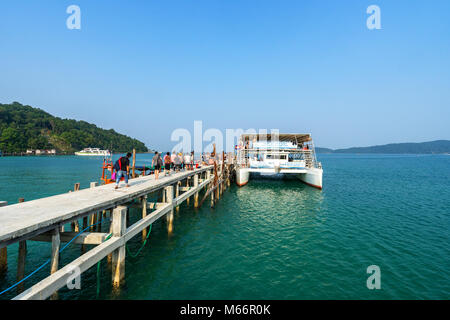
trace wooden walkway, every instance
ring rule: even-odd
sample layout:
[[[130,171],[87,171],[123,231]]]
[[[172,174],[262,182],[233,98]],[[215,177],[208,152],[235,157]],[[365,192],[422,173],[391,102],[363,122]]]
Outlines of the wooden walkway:
[[[61,225],[90,214],[97,211],[110,209],[170,185],[199,173],[212,169],[212,166],[202,168],[191,171],[185,171],[164,177],[163,172],[156,181],[153,175],[141,177],[130,180],[130,187],[125,189],[123,181],[119,189],[114,190],[114,184],[110,184],[49,197],[15,204],[3,207],[0,207],[0,248],[15,242],[31,238],[36,235],[55,228],[56,225]]]
[[[172,231],[173,212],[182,203],[194,197],[194,207],[199,207],[209,194],[211,198],[211,207],[220,198],[220,194],[229,186],[233,164],[216,164],[214,165],[176,173],[166,176],[160,172],[159,179],[155,180],[154,175],[138,177],[129,181],[130,187],[126,188],[123,181],[119,189],[114,189],[115,183],[97,187],[97,183],[92,183],[90,188],[8,206],[0,207],[0,273],[7,269],[7,246],[19,241],[19,249],[17,271],[17,281],[24,279],[24,269],[27,252],[27,240],[52,242],[52,246],[49,276],[24,291],[23,282],[16,286],[18,295],[13,299],[38,299],[57,298],[57,291],[67,284],[75,269],[82,273],[107,256],[111,265],[113,286],[118,286],[124,280],[125,270],[125,246],[127,241],[141,233],[143,240],[147,234],[147,228],[154,222],[163,216],[167,217],[168,233]],[[79,236],[72,243],[83,245],[97,245],[87,252],[83,251],[80,257],[59,269],[59,254],[62,242],[69,242],[77,235]],[[83,232],[78,223],[83,219],[83,228],[109,215],[110,221],[109,233],[100,232],[102,227]],[[128,208],[132,206],[142,208],[142,218],[128,227]],[[147,198],[151,193],[160,199],[154,203],[148,203]],[[72,226],[72,231],[64,231],[64,226],[70,222]],[[206,191],[200,202],[199,195],[202,190]]]

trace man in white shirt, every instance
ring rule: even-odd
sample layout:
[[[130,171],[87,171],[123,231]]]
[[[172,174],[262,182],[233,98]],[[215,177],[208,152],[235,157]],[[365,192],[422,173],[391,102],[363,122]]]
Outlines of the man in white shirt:
[[[184,165],[186,170],[189,170],[191,163],[191,158],[189,153],[186,153],[184,156]]]
[[[175,165],[174,167],[176,156],[177,158],[177,155],[175,151],[172,151],[171,158],[171,165],[173,170],[175,170]]]

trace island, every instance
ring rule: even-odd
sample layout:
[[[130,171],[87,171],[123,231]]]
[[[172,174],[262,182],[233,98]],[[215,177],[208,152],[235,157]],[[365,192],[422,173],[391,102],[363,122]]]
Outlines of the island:
[[[126,152],[134,149],[138,152],[148,152],[148,149],[143,142],[125,135],[118,133],[113,129],[108,130],[100,128],[93,124],[83,121],[79,121],[71,119],[62,119],[54,116],[38,108],[20,104],[19,102],[14,102],[10,104],[0,104],[0,149],[3,155],[50,154],[72,154],[75,152],[87,147],[95,147],[116,152]]]

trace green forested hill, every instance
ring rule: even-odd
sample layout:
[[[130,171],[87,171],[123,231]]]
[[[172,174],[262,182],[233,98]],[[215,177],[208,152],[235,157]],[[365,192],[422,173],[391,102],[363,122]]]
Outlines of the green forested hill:
[[[29,148],[34,149],[49,149],[54,148],[60,152],[66,152],[70,153],[88,147],[96,147],[104,149],[111,149],[115,152],[125,152],[135,148],[137,152],[145,152],[148,150],[144,143],[116,132],[112,129],[106,130],[84,121],[79,121],[55,117],[40,109],[15,102],[11,104],[0,104],[0,150],[5,153],[22,152]]]

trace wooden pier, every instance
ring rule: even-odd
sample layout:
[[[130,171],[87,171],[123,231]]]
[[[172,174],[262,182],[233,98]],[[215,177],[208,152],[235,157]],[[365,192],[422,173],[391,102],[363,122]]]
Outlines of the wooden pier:
[[[7,246],[19,242],[19,250],[17,270],[17,281],[23,280],[27,251],[27,241],[46,241],[52,243],[50,267],[50,275],[27,289],[23,289],[23,282],[13,289],[19,294],[13,299],[39,299],[56,298],[58,290],[66,285],[75,269],[82,273],[107,256],[111,260],[112,280],[113,286],[119,286],[125,277],[126,242],[140,234],[146,239],[149,226],[160,218],[166,216],[168,232],[172,232],[173,213],[185,200],[188,204],[192,197],[194,207],[200,207],[207,197],[211,196],[211,207],[217,201],[224,190],[229,186],[233,171],[233,164],[220,163],[216,164],[179,172],[166,176],[161,172],[158,180],[153,176],[140,176],[130,180],[130,187],[126,188],[122,181],[120,189],[114,190],[114,184],[98,186],[96,182],[92,183],[90,188],[80,190],[79,184],[75,186],[74,191],[46,198],[9,205],[0,201],[0,273],[7,272]],[[79,257],[63,267],[59,268],[59,254],[62,242],[70,242],[82,246]],[[143,208],[139,221],[127,226],[129,207]],[[110,232],[94,232],[102,230],[97,226],[106,216],[110,221]],[[148,202],[149,196],[156,196],[157,202]],[[86,253],[84,245],[96,245]],[[64,231],[64,226],[71,225],[71,231]]]

